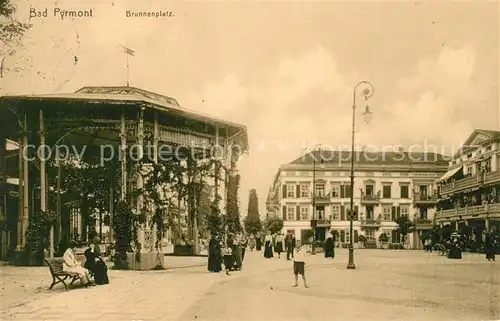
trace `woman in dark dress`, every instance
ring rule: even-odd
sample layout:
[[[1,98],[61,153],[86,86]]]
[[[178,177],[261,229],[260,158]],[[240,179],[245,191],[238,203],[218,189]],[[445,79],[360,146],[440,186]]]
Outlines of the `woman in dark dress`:
[[[257,233],[255,241],[256,241],[256,251],[261,251],[262,241],[262,237],[260,232],[258,233]]]
[[[325,243],[324,248],[324,252],[325,258],[334,258],[335,255],[334,250],[334,243],[333,236],[331,235],[329,235],[326,240]]]
[[[447,257],[449,259],[462,259],[462,251],[461,247],[460,236],[458,233],[454,233],[451,237],[450,244],[450,248]]]
[[[107,273],[107,267],[104,261],[100,256],[99,249],[99,245],[100,241],[96,236],[91,242],[88,249],[83,253],[86,259],[84,267],[92,273],[94,277],[95,284],[100,285],[109,284],[109,279]]]
[[[208,264],[208,271],[213,272],[219,272],[222,270],[221,263],[221,248],[219,238],[217,234],[213,234],[211,239],[209,243]]]
[[[271,258],[273,257],[272,244],[272,237],[270,233],[271,232],[268,232],[265,238],[265,242],[264,247],[265,245],[264,253],[264,257],[267,258]]]
[[[494,236],[493,237],[492,233],[487,233],[485,237],[485,241],[484,250],[486,255],[486,259],[489,261],[495,261],[496,248],[496,244]]]

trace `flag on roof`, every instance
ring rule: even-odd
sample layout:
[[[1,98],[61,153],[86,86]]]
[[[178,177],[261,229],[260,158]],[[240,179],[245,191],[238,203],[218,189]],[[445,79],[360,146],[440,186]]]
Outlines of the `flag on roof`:
[[[122,45],[119,45],[123,48],[124,52],[125,53],[134,57],[135,57],[135,51],[129,48]]]

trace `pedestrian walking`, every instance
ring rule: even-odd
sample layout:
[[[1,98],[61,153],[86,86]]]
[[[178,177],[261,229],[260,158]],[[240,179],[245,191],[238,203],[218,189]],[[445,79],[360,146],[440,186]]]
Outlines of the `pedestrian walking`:
[[[304,244],[297,248],[294,259],[293,265],[293,269],[295,281],[293,287],[298,287],[298,277],[299,273],[302,276],[304,287],[307,288],[309,287],[306,280],[305,270],[306,258],[311,252],[310,245],[308,244]]]
[[[237,232],[234,238],[233,247],[232,247],[234,259],[234,269],[238,271],[242,269],[242,252],[241,239],[242,235],[241,232]]]
[[[271,258],[273,257],[272,242],[272,237],[269,231],[267,234],[265,237],[264,250],[264,257],[267,258]]]
[[[256,245],[256,251],[261,251],[262,243],[262,236],[260,232],[259,231],[256,235],[255,239]]]
[[[221,247],[218,234],[214,233],[211,238],[208,248],[208,271],[213,272],[219,272],[222,270],[221,263],[221,259],[222,255],[221,251]]]
[[[283,237],[281,233],[276,236],[276,238],[275,251],[278,255],[278,259],[280,259],[281,252],[283,252]]]
[[[485,239],[484,250],[486,255],[486,259],[489,261],[495,261],[495,259],[497,243],[493,234],[491,232],[486,234]]]
[[[332,260],[335,256],[334,245],[334,239],[332,234],[328,232],[324,247],[324,252],[325,258],[332,258]]]
[[[234,261],[232,249],[229,245],[226,245],[225,249],[224,247],[224,263],[226,275],[230,275],[230,271],[234,270],[233,269],[233,265]]]
[[[295,237],[292,232],[288,231],[287,236],[285,238],[285,243],[287,254],[287,260],[292,260],[290,259],[294,257],[294,252],[296,244],[296,240]]]
[[[242,234],[241,237],[240,246],[241,244],[242,261],[243,262],[244,260],[246,249],[248,245],[248,241],[244,234]]]

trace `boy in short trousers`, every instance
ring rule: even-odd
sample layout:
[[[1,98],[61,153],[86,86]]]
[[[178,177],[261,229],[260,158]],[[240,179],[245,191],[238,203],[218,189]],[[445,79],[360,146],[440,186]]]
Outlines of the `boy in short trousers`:
[[[305,273],[305,265],[306,257],[310,251],[308,253],[309,247],[309,246],[305,244],[296,249],[296,253],[294,258],[293,269],[295,278],[295,282],[293,286],[293,287],[297,287],[298,285],[298,275],[300,274],[302,277],[305,289],[306,288],[310,287],[307,285]]]

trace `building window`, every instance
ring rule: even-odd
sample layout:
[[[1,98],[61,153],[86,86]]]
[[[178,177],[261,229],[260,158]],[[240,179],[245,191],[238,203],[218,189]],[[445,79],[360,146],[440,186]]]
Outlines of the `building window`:
[[[303,198],[308,198],[309,196],[309,185],[307,184],[301,184],[300,186],[300,190],[301,194],[300,197]]]
[[[409,186],[407,185],[401,185],[400,188],[400,198],[404,198],[405,199],[409,198]]]
[[[294,220],[296,219],[295,214],[295,206],[288,206],[287,209],[287,220]]]
[[[365,236],[368,241],[373,241],[374,239],[374,230],[372,229],[367,229],[365,232]]]
[[[425,207],[421,207],[420,210],[420,217],[418,218],[425,220],[427,220],[428,215],[427,208]]]
[[[405,215],[408,216],[409,214],[409,207],[407,205],[403,205],[401,206],[400,207],[400,212],[401,216]]]
[[[331,208],[332,220],[340,220],[340,214],[341,208],[340,210],[340,205],[334,205],[336,204],[332,205],[331,204]]]
[[[316,214],[315,212],[316,216],[315,219],[320,220],[324,220],[325,218],[325,211],[324,207],[317,207],[316,210]]]
[[[491,159],[489,159],[485,161],[484,164],[484,169],[486,173],[487,173],[491,172]]]
[[[300,207],[300,216],[301,220],[309,220],[309,207]]]
[[[428,186],[426,185],[421,185],[419,186],[420,194],[423,197],[427,197],[428,193]]]
[[[296,189],[295,185],[291,184],[287,184],[287,189],[286,187],[287,193],[287,198],[295,198],[295,193]]]
[[[383,205],[383,220],[386,221],[391,221],[391,212],[392,208],[391,205]]]
[[[384,185],[383,188],[383,198],[391,198],[391,185]]]
[[[323,184],[316,184],[315,189],[316,189],[316,193],[315,195],[319,197],[324,197],[325,195],[325,185]]]
[[[333,198],[337,198],[341,197],[340,187],[341,189],[340,183],[332,183],[332,196]]]
[[[472,175],[473,175],[473,166],[474,165],[470,164],[468,165],[467,165],[466,169],[467,173],[465,174]]]
[[[372,184],[369,184],[365,185],[365,192],[366,196],[373,196],[374,194],[374,186]]]
[[[341,198],[350,198],[351,196],[351,185],[349,184],[347,185],[342,185],[341,188]]]

